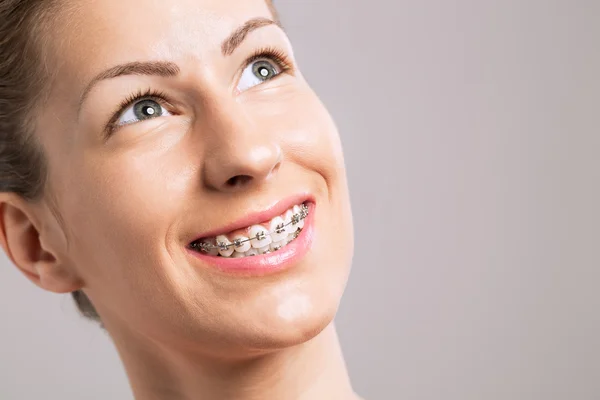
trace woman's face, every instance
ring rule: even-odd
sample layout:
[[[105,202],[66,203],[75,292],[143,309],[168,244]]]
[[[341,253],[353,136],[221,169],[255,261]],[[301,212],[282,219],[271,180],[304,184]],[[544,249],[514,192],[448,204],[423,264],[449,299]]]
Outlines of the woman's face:
[[[288,38],[278,25],[260,23],[223,47],[223,42],[250,19],[273,19],[265,0],[173,0],[169,2],[106,0],[95,2],[73,1],[54,22],[54,35],[47,47],[49,69],[55,73],[50,99],[40,112],[36,131],[48,155],[51,187],[62,221],[55,221],[64,236],[54,235],[45,242],[62,243],[61,266],[79,277],[109,330],[147,336],[158,341],[188,346],[201,343],[206,352],[270,349],[306,341],[326,326],[334,317],[347,280],[353,249],[352,221],[342,152],[338,132],[329,114],[299,72]],[[208,255],[198,256],[188,247],[193,240],[226,231],[234,223],[278,204],[299,204],[309,199],[311,203],[312,241],[278,272],[247,275],[220,269]],[[282,260],[272,253],[255,257],[276,264]],[[268,53],[247,65],[250,57],[262,49]],[[115,66],[134,62],[140,63],[114,70]],[[336,71],[322,70],[333,79]],[[109,69],[100,81],[93,79]]]

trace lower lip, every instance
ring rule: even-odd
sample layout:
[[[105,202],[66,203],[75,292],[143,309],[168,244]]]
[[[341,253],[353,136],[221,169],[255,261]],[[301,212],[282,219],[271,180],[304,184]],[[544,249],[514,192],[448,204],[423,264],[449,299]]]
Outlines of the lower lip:
[[[305,220],[304,226],[299,236],[291,242],[277,251],[265,254],[240,258],[231,258],[216,256],[210,256],[188,248],[185,249],[194,257],[224,273],[237,275],[254,276],[259,276],[277,272],[288,269],[295,265],[308,251],[311,247],[314,239],[314,215],[315,203],[307,203],[309,209],[308,215]]]

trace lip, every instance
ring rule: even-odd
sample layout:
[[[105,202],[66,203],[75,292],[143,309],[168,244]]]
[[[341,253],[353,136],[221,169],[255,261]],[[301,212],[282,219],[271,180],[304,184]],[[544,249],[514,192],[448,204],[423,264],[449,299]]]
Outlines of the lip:
[[[186,246],[186,251],[193,257],[223,273],[230,275],[245,276],[262,276],[282,271],[290,268],[296,264],[311,248],[315,237],[315,231],[314,222],[316,205],[313,201],[309,200],[307,204],[309,208],[308,215],[305,220],[305,224],[299,236],[291,242],[279,250],[274,252],[265,254],[240,258],[232,258],[216,256],[211,256],[191,249]],[[279,202],[268,211],[280,209]],[[282,207],[288,204],[287,198],[286,201],[281,203]],[[283,207],[284,211],[288,208]]]
[[[220,228],[205,232],[198,236],[192,242],[202,239],[211,238],[253,225],[263,223],[269,221],[275,217],[282,214],[294,206],[306,202],[314,203],[315,201],[313,196],[306,193],[302,193],[291,196],[276,202],[263,211],[252,213],[232,223]]]

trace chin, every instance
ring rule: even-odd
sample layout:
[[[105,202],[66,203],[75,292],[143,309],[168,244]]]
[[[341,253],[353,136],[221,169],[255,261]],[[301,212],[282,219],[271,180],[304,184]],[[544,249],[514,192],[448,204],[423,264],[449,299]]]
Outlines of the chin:
[[[247,344],[250,349],[261,350],[277,350],[292,347],[306,342],[314,338],[322,332],[334,320],[338,307],[338,302],[325,306],[321,305],[301,315],[296,315],[293,319],[283,318],[279,316],[275,316],[270,324],[261,326],[258,330],[250,330],[243,333],[247,340]]]
[[[224,323],[214,327],[217,334],[209,342],[218,343],[217,346],[208,346],[205,341],[203,348],[213,348],[215,357],[224,357],[243,358],[270,353],[306,343],[317,336],[332,323],[339,307],[345,284],[343,279],[332,280],[330,275],[319,274],[299,281],[292,279],[285,282],[280,282],[264,290],[261,294],[246,299],[245,303],[223,313]],[[206,321],[197,321],[203,331],[207,331]]]
[[[307,261],[311,264],[306,269],[300,268],[297,275],[279,281],[263,291],[249,302],[245,315],[254,315],[249,328],[243,333],[251,348],[267,350],[272,349],[280,349],[297,345],[309,341],[322,332],[335,318],[346,286],[351,258],[346,258],[337,252],[326,254],[317,251],[314,258],[310,257]]]
[[[269,307],[263,302],[258,301],[253,307],[254,321],[250,324],[238,329],[237,334],[241,335],[240,339],[251,349],[260,350],[275,350],[287,348],[304,343],[314,338],[333,322],[339,307],[346,281],[338,281],[334,284],[322,276],[318,276],[308,290],[300,291],[291,294]]]

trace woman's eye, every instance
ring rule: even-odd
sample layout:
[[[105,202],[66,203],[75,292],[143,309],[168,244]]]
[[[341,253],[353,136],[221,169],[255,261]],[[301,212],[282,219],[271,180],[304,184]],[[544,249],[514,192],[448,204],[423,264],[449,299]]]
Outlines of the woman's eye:
[[[249,64],[243,71],[238,85],[238,89],[240,92],[262,83],[273,78],[281,72],[280,68],[271,62],[264,60],[258,60]]]
[[[144,120],[167,115],[171,115],[163,106],[156,101],[151,99],[146,99],[137,102],[124,111],[120,118],[117,120],[116,125],[124,125]]]

